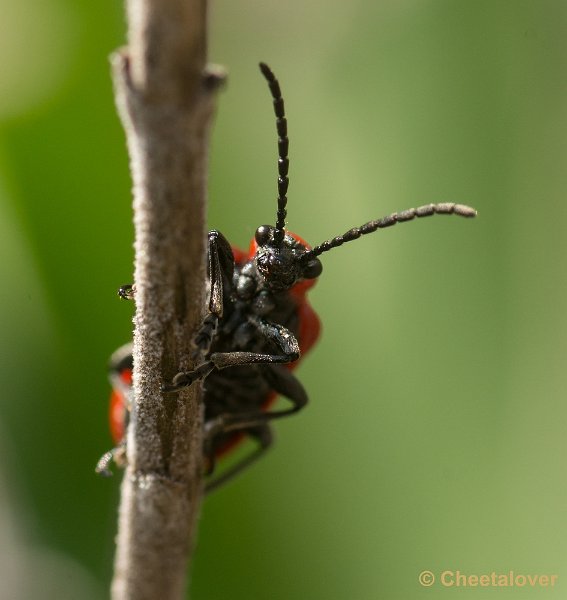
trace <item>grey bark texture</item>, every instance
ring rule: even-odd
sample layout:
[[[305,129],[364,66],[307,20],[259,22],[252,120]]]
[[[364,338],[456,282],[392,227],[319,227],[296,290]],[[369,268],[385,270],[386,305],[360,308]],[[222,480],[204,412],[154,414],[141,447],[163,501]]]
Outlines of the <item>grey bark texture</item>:
[[[193,544],[202,496],[202,438],[203,412],[198,384],[176,395],[164,395],[160,389],[181,369],[190,369],[190,341],[203,315],[205,284],[205,211],[208,141],[217,85],[222,78],[206,68],[207,0],[127,0],[128,45],[112,57],[116,101],[125,130],[130,158],[134,192],[136,309],[134,339],[134,399],[127,439],[127,464],[122,485],[112,598],[116,600],[167,600],[185,597],[187,563]]]

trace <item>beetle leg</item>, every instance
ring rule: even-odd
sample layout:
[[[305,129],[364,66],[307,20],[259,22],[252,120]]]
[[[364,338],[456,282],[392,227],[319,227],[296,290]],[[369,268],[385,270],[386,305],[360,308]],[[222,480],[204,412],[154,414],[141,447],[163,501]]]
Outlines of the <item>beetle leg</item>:
[[[178,373],[174,378],[171,385],[162,387],[164,392],[174,392],[184,387],[188,387],[194,382],[204,378],[215,369],[219,370],[230,367],[257,364],[278,364],[294,362],[300,357],[300,351],[298,341],[288,329],[280,325],[268,322],[256,317],[251,317],[250,322],[268,339],[275,343],[282,353],[278,354],[266,354],[240,351],[230,352],[213,353],[208,360],[192,371]]]
[[[205,492],[208,493],[220,487],[239,474],[257,461],[269,449],[273,442],[273,434],[271,429],[267,423],[263,423],[262,425],[246,432],[248,436],[254,439],[258,444],[258,446],[236,463],[217,476],[208,481],[205,486]],[[206,436],[210,435],[209,452],[207,457],[209,466],[208,471],[208,475],[213,472],[215,463],[214,442],[214,435],[222,434],[222,429],[218,429],[219,422],[215,419],[212,428],[207,428]],[[216,425],[216,430],[213,434]]]
[[[301,382],[287,369],[281,365],[270,365],[265,367],[265,376],[274,392],[287,398],[292,404],[291,408],[269,411],[257,410],[253,411],[236,413],[225,413],[216,417],[216,431],[224,434],[236,432],[259,426],[263,423],[293,414],[304,408],[308,401],[308,396]]]
[[[271,365],[265,369],[265,376],[274,391],[291,401],[293,405],[292,409],[285,411],[270,411],[262,414],[272,415],[267,418],[275,418],[296,412],[304,408],[308,401],[308,396],[304,387],[298,378],[287,368],[281,365]]]
[[[135,285],[131,284],[125,284],[119,288],[117,293],[120,298],[124,300],[132,300],[135,298],[136,290]]]
[[[298,379],[287,369],[281,365],[266,365],[265,370],[266,378],[275,392],[283,395],[292,402],[293,406],[288,409],[268,412],[260,411],[236,414],[226,413],[218,416],[206,424],[205,441],[205,453],[208,463],[208,474],[213,473],[215,462],[215,443],[220,441],[220,436],[241,431],[259,442],[259,446],[253,451],[223,473],[207,483],[205,489],[207,493],[216,489],[234,477],[260,458],[273,442],[273,434],[268,424],[269,420],[286,416],[297,412],[307,404],[308,398],[304,388]]]
[[[207,267],[210,286],[208,305],[208,312],[194,338],[195,356],[204,355],[208,353],[219,322],[223,315],[224,295],[225,285],[229,286],[232,281],[234,270],[234,260],[232,250],[226,238],[218,230],[213,230],[208,233],[208,263]]]
[[[119,467],[124,467],[126,463],[126,442],[124,439],[120,444],[105,453],[99,460],[95,468],[95,472],[99,475],[106,477],[112,476],[113,474],[110,468],[110,463],[113,462]]]

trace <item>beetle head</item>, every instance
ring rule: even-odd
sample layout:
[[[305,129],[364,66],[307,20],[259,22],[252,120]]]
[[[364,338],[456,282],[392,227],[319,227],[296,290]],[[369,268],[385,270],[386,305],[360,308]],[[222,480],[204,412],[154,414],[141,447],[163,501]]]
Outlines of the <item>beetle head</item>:
[[[310,248],[303,239],[292,233],[286,232],[281,241],[277,239],[275,227],[268,225],[261,225],[256,231],[252,249],[256,267],[268,287],[275,291],[283,291],[292,287],[301,280],[318,278],[322,271],[322,265],[319,259],[315,257],[308,261],[303,261],[302,257]]]

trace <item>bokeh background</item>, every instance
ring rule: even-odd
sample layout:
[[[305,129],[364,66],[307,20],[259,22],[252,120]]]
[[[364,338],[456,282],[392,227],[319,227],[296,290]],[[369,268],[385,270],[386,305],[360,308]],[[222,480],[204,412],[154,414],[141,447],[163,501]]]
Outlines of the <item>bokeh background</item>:
[[[554,589],[467,589],[467,598],[566,598],[567,581],[566,245],[567,3],[559,0],[390,0],[311,1],[216,0],[211,13],[210,57],[230,70],[229,87],[221,94],[212,143],[209,223],[244,247],[259,224],[274,220],[276,134],[268,93],[255,65],[267,60],[281,80],[288,112],[291,143],[289,227],[314,243],[392,211],[433,201],[472,203],[480,212],[476,221],[440,217],[380,232],[325,256],[325,272],[311,298],[324,323],[323,339],[298,370],[312,401],[301,416],[277,424],[278,445],[258,466],[205,501],[192,574],[192,597],[197,600],[253,598],[350,600],[460,598],[465,590],[419,586],[420,571],[459,570],[468,574],[506,572],[559,575]],[[104,599],[111,576],[119,479],[99,480],[92,472],[99,455],[108,448],[106,360],[113,349],[130,339],[132,307],[116,299],[116,286],[131,280],[133,253],[129,178],[124,137],[114,109],[107,56],[124,41],[123,6],[110,0],[1,0],[0,31],[0,245],[2,252],[0,405],[0,598]]]

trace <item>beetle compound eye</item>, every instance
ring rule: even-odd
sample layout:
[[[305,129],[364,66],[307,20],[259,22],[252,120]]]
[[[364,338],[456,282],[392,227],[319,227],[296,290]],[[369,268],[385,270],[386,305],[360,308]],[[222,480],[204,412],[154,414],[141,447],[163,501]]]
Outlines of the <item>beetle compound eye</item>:
[[[272,235],[272,227],[268,225],[262,225],[257,228],[255,235],[255,239],[256,243],[260,246],[265,246],[269,241]]]
[[[303,277],[306,279],[314,279],[320,276],[323,269],[323,265],[319,259],[315,259],[308,262],[305,266],[303,272]]]

